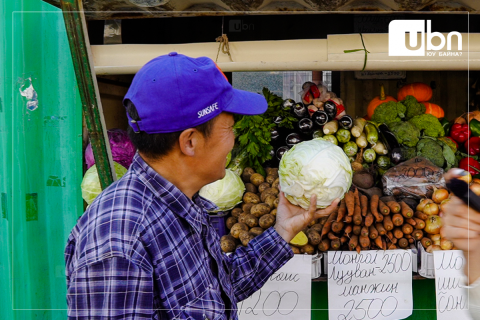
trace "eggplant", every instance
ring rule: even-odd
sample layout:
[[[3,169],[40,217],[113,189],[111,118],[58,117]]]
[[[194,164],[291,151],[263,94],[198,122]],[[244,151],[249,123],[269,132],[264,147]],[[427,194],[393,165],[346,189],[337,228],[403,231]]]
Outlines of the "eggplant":
[[[331,100],[327,100],[324,104],[323,106],[324,110],[327,114],[332,121],[336,116],[337,114],[337,107],[335,103]]]
[[[275,151],[272,149],[274,148],[272,148],[269,153],[269,154],[271,158],[275,157]]]
[[[278,160],[281,160],[282,156],[283,158],[284,153],[288,151],[289,149],[289,147],[285,146],[281,146],[283,147],[279,147],[276,152],[276,156]]]
[[[301,133],[305,134],[309,134],[312,132],[314,125],[313,121],[309,118],[304,118],[298,121],[298,127]]]
[[[288,147],[292,147],[292,146],[301,142],[302,142],[302,140],[301,136],[297,133],[290,133],[286,138],[286,143]]]
[[[307,107],[302,103],[296,103],[293,107],[292,111],[294,116],[299,119],[309,117],[309,112]]]
[[[275,141],[279,138],[280,134],[277,129],[278,128],[273,128],[273,130],[272,128],[270,132],[271,134],[271,141]]]
[[[343,129],[350,130],[353,126],[353,119],[352,117],[348,115],[344,115],[338,120],[339,124]]]
[[[401,148],[393,148],[390,153],[390,158],[392,163],[396,165],[405,160],[405,159],[402,153]]]
[[[284,100],[282,105],[284,109],[290,109],[295,105],[295,101],[292,99],[286,99]]]
[[[388,128],[385,124],[378,125],[378,130],[380,135],[380,139],[390,153],[390,158],[392,163],[396,165],[406,160],[402,153],[401,147],[397,140],[395,136]]]
[[[330,120],[329,117],[325,111],[319,110],[317,111],[315,111],[312,115],[312,119],[316,125],[321,126],[325,125]]]
[[[278,125],[279,124],[285,119],[281,118],[283,117],[277,116],[273,118],[273,122]]]

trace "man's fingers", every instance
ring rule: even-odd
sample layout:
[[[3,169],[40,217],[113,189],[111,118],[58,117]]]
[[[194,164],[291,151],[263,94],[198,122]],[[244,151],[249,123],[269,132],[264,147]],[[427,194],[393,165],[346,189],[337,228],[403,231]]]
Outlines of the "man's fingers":
[[[442,228],[441,232],[442,236],[454,242],[454,245],[458,239],[477,239],[480,237],[477,232],[463,228],[447,225]]]
[[[316,202],[317,196],[314,194],[313,193],[310,199],[310,205],[308,210],[306,213],[307,217],[306,217],[308,221],[312,220],[315,214],[316,208]]]
[[[321,218],[322,217],[329,216],[332,212],[336,210],[337,207],[340,202],[340,199],[337,198],[337,199],[333,201],[331,205],[324,209],[317,210],[315,213],[315,219]]]
[[[463,173],[465,172],[463,169],[455,168],[454,169],[450,169],[447,173],[444,174],[444,177],[447,183],[451,179],[460,177],[465,174]]]

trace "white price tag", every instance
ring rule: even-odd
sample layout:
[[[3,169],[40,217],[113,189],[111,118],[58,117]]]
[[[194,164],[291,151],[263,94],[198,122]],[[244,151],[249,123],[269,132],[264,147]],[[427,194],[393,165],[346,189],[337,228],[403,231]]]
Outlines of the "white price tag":
[[[270,319],[293,320],[302,319],[309,320],[311,317],[311,281],[312,259],[312,255],[295,255],[291,260],[270,277],[263,287],[248,298],[237,305],[239,318],[240,320],[257,319]]]
[[[374,250],[368,251],[355,252],[333,251],[328,252],[328,294],[329,320],[353,320],[374,319],[378,320],[403,319],[411,315],[413,308],[412,285],[412,255],[411,250]]]

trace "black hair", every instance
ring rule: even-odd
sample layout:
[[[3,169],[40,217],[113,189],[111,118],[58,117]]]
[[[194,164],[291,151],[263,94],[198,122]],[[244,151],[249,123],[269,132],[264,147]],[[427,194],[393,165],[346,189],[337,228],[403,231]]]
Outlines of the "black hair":
[[[143,154],[147,157],[154,160],[158,159],[168,154],[174,147],[183,131],[179,131],[170,133],[163,133],[149,134],[143,131],[135,132],[129,124],[127,131],[130,139],[135,147]],[[213,129],[214,122],[216,117],[194,128],[207,138],[209,137]],[[132,120],[138,121],[141,120],[134,104],[130,100],[126,100],[126,110]]]

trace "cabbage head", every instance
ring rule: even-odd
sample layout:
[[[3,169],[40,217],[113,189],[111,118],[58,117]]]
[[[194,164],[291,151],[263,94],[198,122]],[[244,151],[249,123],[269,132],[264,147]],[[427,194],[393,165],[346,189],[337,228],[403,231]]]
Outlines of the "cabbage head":
[[[81,184],[82,195],[83,199],[88,203],[86,204],[91,204],[94,200],[102,191],[99,179],[96,165],[94,165],[88,169],[85,174]],[[114,166],[117,177],[119,180],[127,171],[127,169],[118,163],[114,161]]]
[[[351,186],[353,173],[350,162],[348,157],[341,148],[329,142],[317,138],[312,140],[299,143],[295,145],[283,155],[279,165],[279,181],[281,190],[292,204],[300,206],[305,209],[308,209],[310,202],[310,198],[313,194],[317,194],[317,208],[324,208],[328,206],[337,198],[342,199]]]
[[[226,169],[226,174],[224,178],[216,181],[207,185],[200,189],[199,195],[213,202],[220,209],[216,211],[226,211],[234,208],[238,204],[242,201],[243,195],[245,190],[245,186],[243,182],[239,176],[235,174],[232,170]]]

